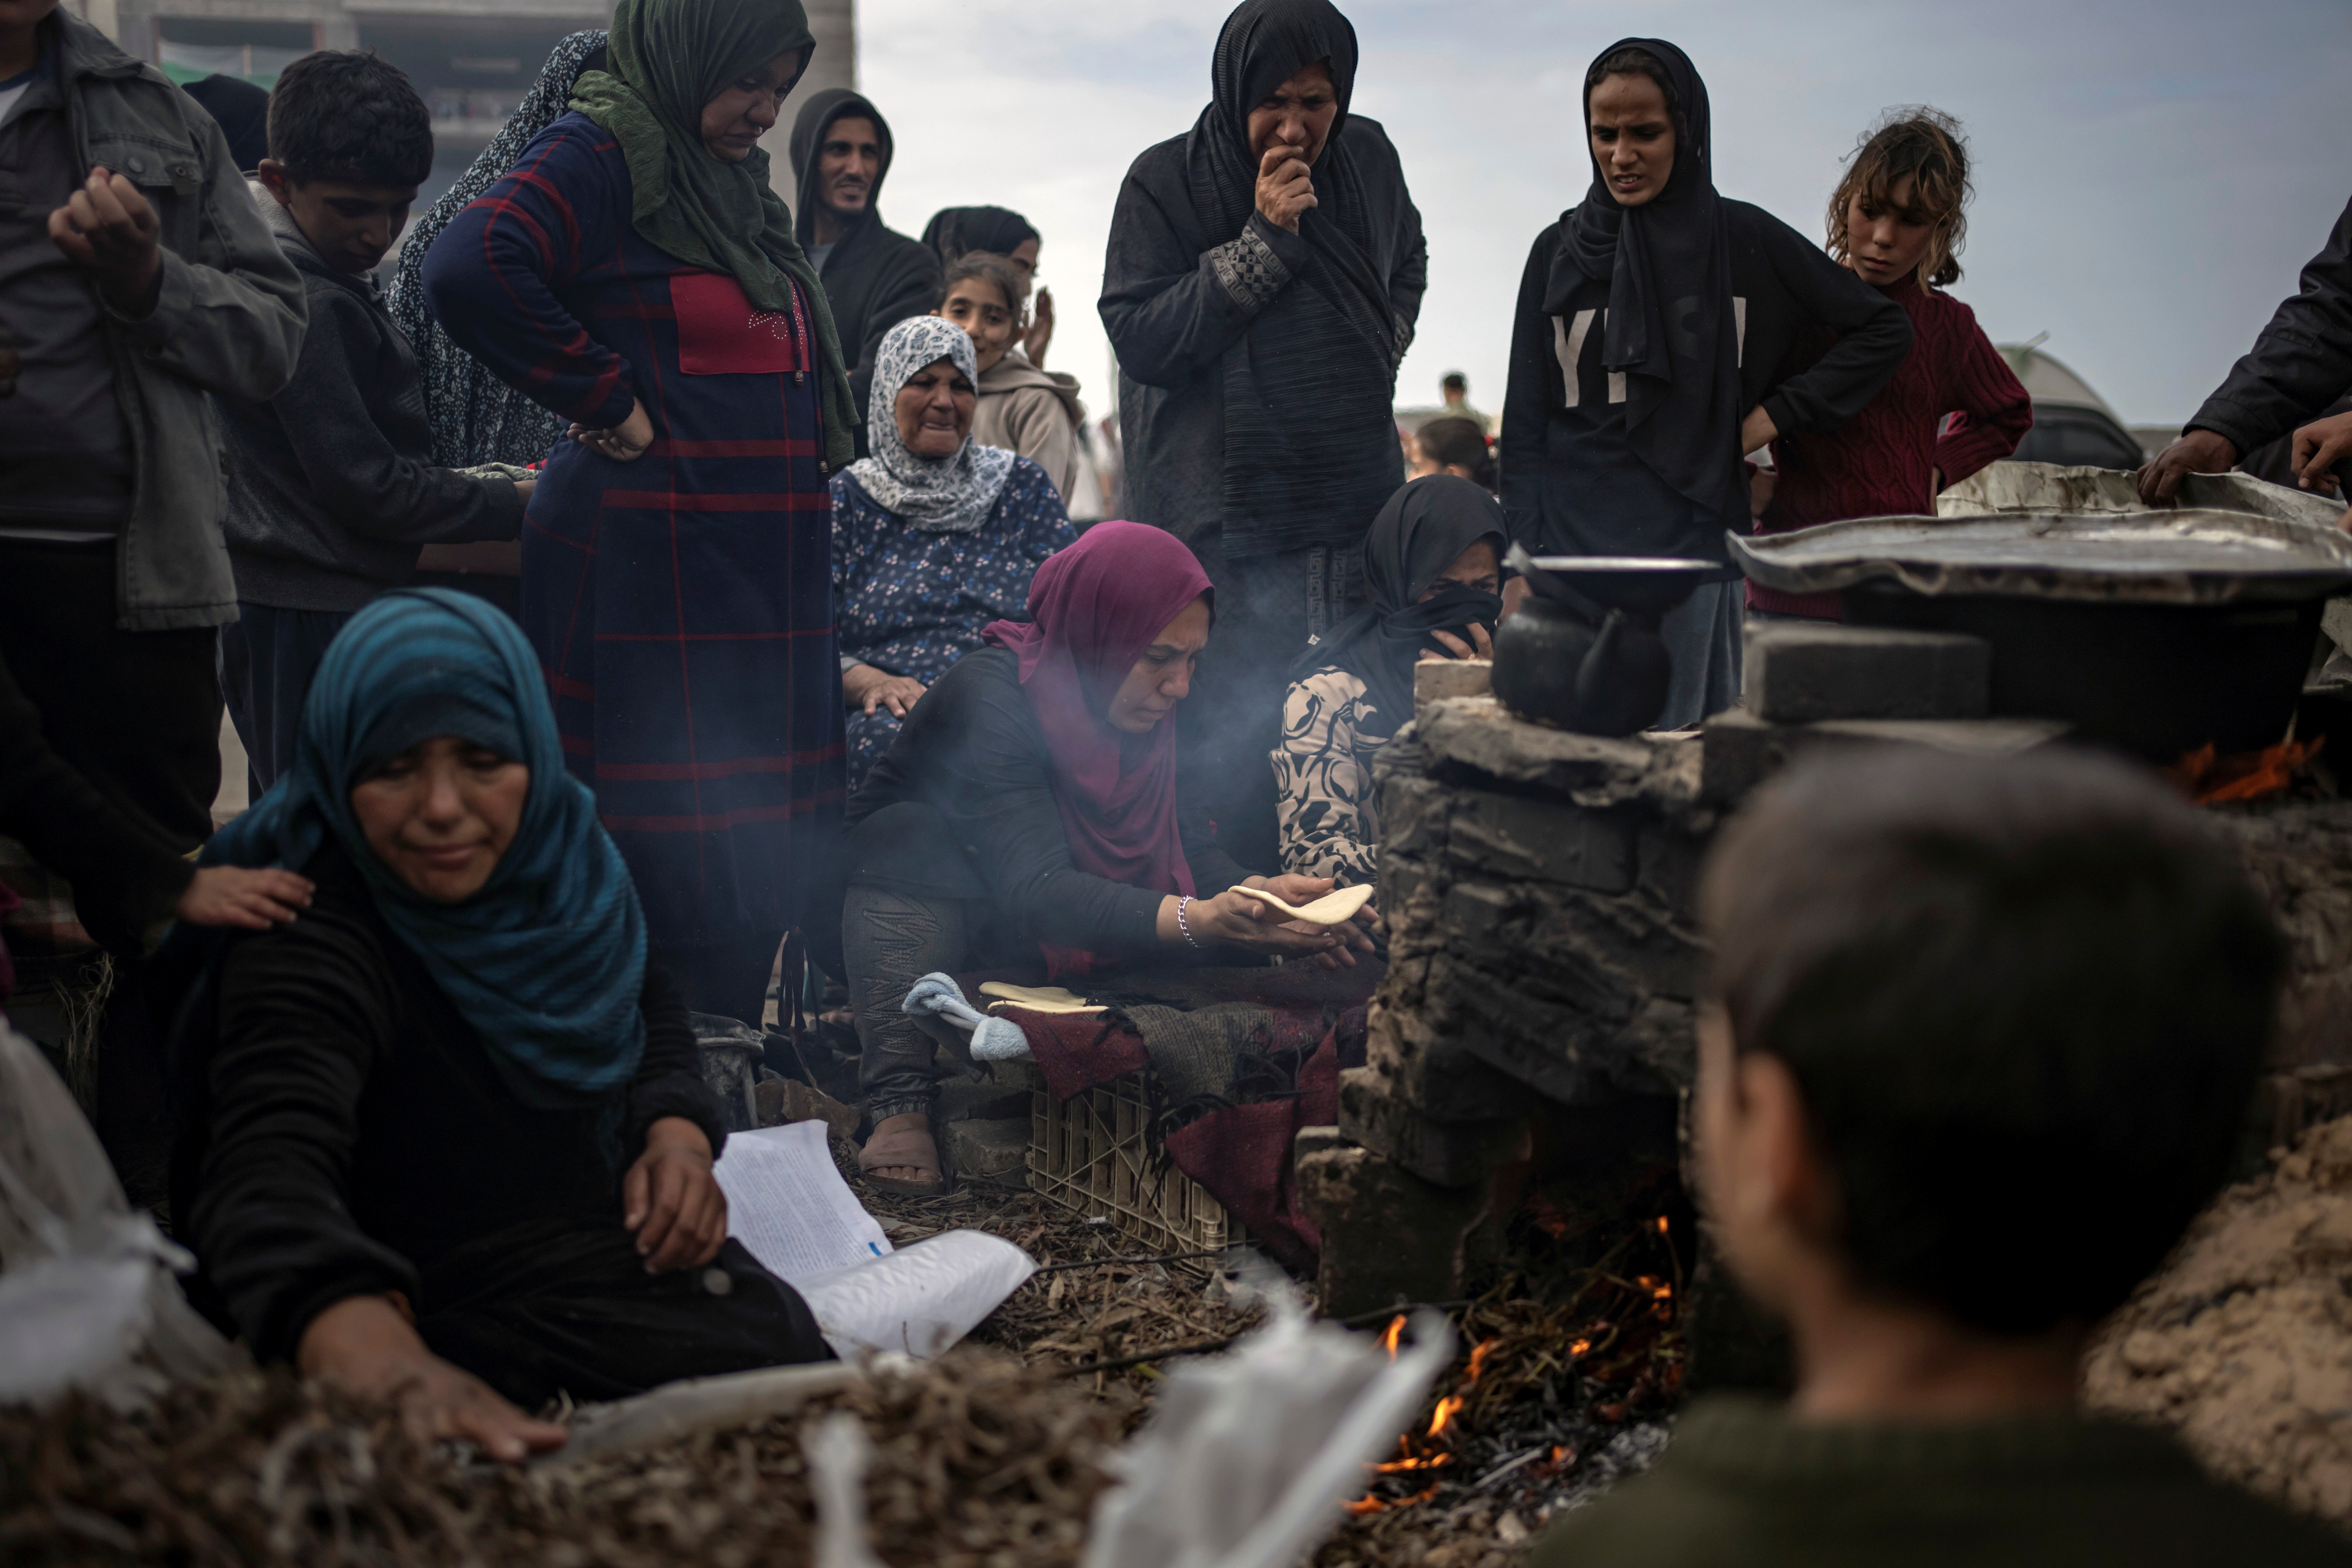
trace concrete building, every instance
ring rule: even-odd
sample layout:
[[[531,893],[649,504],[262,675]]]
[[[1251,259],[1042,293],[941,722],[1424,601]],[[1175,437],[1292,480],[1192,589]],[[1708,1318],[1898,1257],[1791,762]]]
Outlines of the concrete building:
[[[291,60],[319,48],[372,47],[410,76],[435,115],[436,153],[434,178],[419,197],[424,205],[463,172],[516,107],[556,43],[572,32],[609,24],[610,0],[71,0],[73,6],[134,55],[154,62],[178,80],[192,81],[217,72],[247,78],[267,88]],[[789,202],[795,193],[785,145],[799,97],[825,87],[856,85],[854,0],[805,0],[817,47],[811,68],[767,145],[773,183]]]

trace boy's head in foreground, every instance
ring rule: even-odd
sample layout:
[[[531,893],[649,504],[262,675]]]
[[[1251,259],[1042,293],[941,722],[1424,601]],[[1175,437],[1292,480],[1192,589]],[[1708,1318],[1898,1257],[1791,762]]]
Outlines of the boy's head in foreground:
[[[404,72],[369,51],[330,51],[310,54],[292,63],[279,78],[270,96],[267,132],[269,153],[257,170],[265,185],[330,267],[347,274],[364,274],[380,263],[404,227],[419,187],[432,168],[433,141],[428,110]]]
[[[1756,1300],[1789,1320],[1801,1363],[1797,1411],[1809,1416],[1961,1415],[2067,1401],[2084,1336],[2154,1269],[2224,1177],[2273,1021],[2283,946],[2264,906],[2204,822],[2151,773],[2087,753],[2055,751],[1998,761],[1920,752],[1801,763],[1759,794],[1717,844],[1701,897],[1717,961],[1702,1024],[1695,1122],[1705,1204],[1730,1268]]]

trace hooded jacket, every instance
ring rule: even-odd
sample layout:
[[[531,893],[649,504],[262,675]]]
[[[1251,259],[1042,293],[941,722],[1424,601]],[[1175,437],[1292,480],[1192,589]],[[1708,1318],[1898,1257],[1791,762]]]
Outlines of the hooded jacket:
[[[972,437],[981,444],[1006,448],[1036,462],[1046,473],[1066,505],[1077,471],[1078,431],[1086,417],[1076,378],[1065,373],[1043,371],[1015,349],[1008,352],[979,377]]]
[[[834,89],[814,94],[800,110],[788,148],[796,175],[795,235],[804,247],[814,247],[818,153],[831,123],[844,117],[871,118],[880,144],[880,163],[865,208],[847,220],[845,232],[824,259],[819,274],[849,368],[856,408],[867,409],[878,343],[890,328],[907,317],[929,313],[940,302],[943,279],[942,264],[936,252],[918,240],[885,227],[878,212],[879,193],[893,161],[894,146],[888,125],[868,100],[850,89]],[[866,429],[860,425],[856,447],[859,458],[870,455]]]

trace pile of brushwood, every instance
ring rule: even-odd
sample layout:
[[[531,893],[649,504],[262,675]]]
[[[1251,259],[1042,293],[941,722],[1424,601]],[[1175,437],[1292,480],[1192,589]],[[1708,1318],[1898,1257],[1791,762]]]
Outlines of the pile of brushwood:
[[[389,1408],[274,1373],[246,1373],[177,1389],[149,1410],[126,1415],[75,1396],[46,1410],[0,1409],[0,1561],[11,1564],[157,1563],[182,1564],[548,1564],[552,1568],[809,1562],[814,1522],[801,1435],[826,1409],[861,1415],[876,1449],[866,1489],[875,1549],[886,1563],[1024,1567],[1076,1563],[1110,1451],[1142,1420],[1171,1360],[1220,1348],[1257,1324],[1263,1312],[1211,1259],[1142,1258],[1133,1241],[1021,1191],[971,1185],[948,1197],[913,1200],[862,1190],[860,1195],[900,1245],[963,1226],[1008,1237],[1044,1265],[961,1348],[912,1371],[887,1371],[786,1415],[577,1463],[512,1471],[414,1440]],[[1551,1205],[1538,1198],[1515,1221],[1504,1265],[1475,1300],[1448,1304],[1463,1351],[1315,1560],[1319,1568],[1503,1568],[1546,1518],[1644,1464],[1662,1441],[1681,1375],[1682,1211],[1662,1205]]]
[[[875,1547],[887,1563],[947,1565],[1076,1564],[1119,1419],[1115,1408],[999,1355],[960,1353],[909,1372],[883,1372],[789,1415],[682,1438],[646,1450],[524,1471],[459,1460],[446,1447],[418,1445],[386,1406],[296,1384],[287,1373],[243,1373],[179,1388],[145,1413],[123,1416],[75,1395],[44,1412],[0,1410],[0,1559],[13,1565],[163,1562],[192,1565],[547,1564],[553,1568],[670,1568],[686,1562],[722,1568],[811,1561],[814,1514],[800,1435],[817,1410],[847,1409],[863,1417],[875,1449],[866,1488]]]

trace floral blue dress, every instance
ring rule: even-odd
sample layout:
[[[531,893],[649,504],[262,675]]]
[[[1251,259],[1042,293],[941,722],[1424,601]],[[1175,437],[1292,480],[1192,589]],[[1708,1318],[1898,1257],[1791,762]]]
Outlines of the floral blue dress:
[[[831,479],[834,593],[843,668],[859,662],[929,685],[963,656],[982,647],[981,631],[994,619],[1025,620],[1028,587],[1038,564],[1077,537],[1056,489],[1039,464],[1018,458],[992,512],[979,528],[968,532],[930,531],[912,527],[881,507],[847,470]],[[849,785],[853,793],[896,738],[901,721],[883,707],[870,716],[854,708],[847,720]]]

